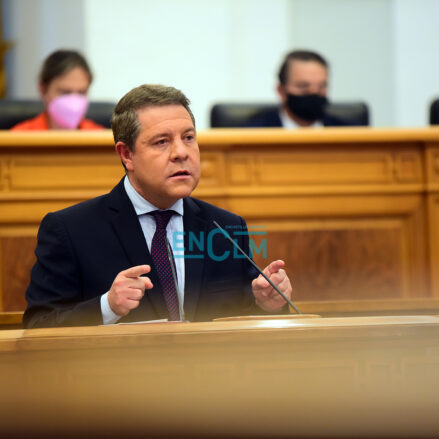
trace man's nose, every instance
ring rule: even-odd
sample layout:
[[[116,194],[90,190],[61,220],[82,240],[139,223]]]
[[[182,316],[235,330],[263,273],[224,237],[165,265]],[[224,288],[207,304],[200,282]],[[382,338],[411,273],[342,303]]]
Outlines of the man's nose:
[[[321,86],[316,84],[312,85],[310,85],[309,90],[309,94],[321,94]]]
[[[182,139],[177,139],[172,143],[171,152],[171,160],[181,160],[187,158],[188,154],[188,149]]]
[[[309,94],[317,94],[322,96],[326,96],[326,85],[322,84],[311,84],[309,87]]]

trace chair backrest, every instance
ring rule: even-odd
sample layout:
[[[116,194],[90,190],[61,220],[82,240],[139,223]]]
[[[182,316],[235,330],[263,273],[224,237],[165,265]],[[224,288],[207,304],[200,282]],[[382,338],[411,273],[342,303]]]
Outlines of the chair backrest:
[[[33,118],[43,111],[43,104],[38,100],[26,100],[2,99],[0,102],[0,129],[9,129],[18,123],[30,118]],[[111,117],[115,104],[107,102],[90,102],[86,117],[107,128],[111,128]]]
[[[274,110],[278,108],[278,104],[256,103],[220,103],[214,105],[211,110],[210,119],[210,127],[242,127],[246,126],[246,122],[252,117],[260,113]],[[369,126],[369,112],[367,104],[360,102],[345,102],[331,103],[326,107],[326,113],[331,116],[341,119],[356,125],[360,125]]]
[[[364,126],[369,126],[370,122],[368,105],[363,102],[331,102],[326,109],[326,114],[345,121],[350,122],[357,125]]]
[[[212,128],[217,127],[242,127],[246,126],[246,122],[251,118],[257,114],[277,109],[279,104],[255,103],[219,103],[212,106],[210,117],[210,125]]]
[[[90,102],[88,110],[86,116],[86,118],[90,119],[106,128],[111,128],[111,118],[116,104],[111,102]]]
[[[434,99],[436,100],[433,100],[430,106],[429,123],[432,125],[439,124],[439,99]]]

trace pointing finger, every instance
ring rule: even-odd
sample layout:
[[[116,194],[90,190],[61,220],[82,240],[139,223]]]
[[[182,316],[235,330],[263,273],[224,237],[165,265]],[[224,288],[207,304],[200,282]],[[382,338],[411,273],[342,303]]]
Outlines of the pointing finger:
[[[129,268],[126,270],[122,271],[122,274],[126,277],[132,278],[136,278],[144,274],[148,273],[151,269],[152,268],[148,265],[137,265],[139,266],[134,266]]]

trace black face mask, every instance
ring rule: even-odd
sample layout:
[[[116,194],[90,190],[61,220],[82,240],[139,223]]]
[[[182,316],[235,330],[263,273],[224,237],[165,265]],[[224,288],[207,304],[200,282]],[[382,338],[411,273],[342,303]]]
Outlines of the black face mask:
[[[299,95],[287,94],[287,105],[290,111],[298,117],[307,121],[315,121],[323,118],[324,111],[326,106],[328,102],[327,98],[317,94]]]

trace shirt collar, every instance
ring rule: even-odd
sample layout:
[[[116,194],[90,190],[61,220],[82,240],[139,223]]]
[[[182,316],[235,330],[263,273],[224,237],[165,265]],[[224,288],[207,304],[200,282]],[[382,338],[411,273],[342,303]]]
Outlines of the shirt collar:
[[[157,207],[141,196],[134,188],[130,182],[128,176],[125,176],[124,181],[124,187],[129,198],[138,216],[149,213],[156,210],[162,210]],[[172,210],[182,216],[183,214],[183,199],[178,199],[172,206],[164,210]]]
[[[283,127],[288,129],[301,128],[301,126],[297,124],[294,120],[290,118],[284,109],[280,108],[279,110],[279,114],[281,121]],[[323,127],[323,123],[320,120],[316,121],[308,127]]]

